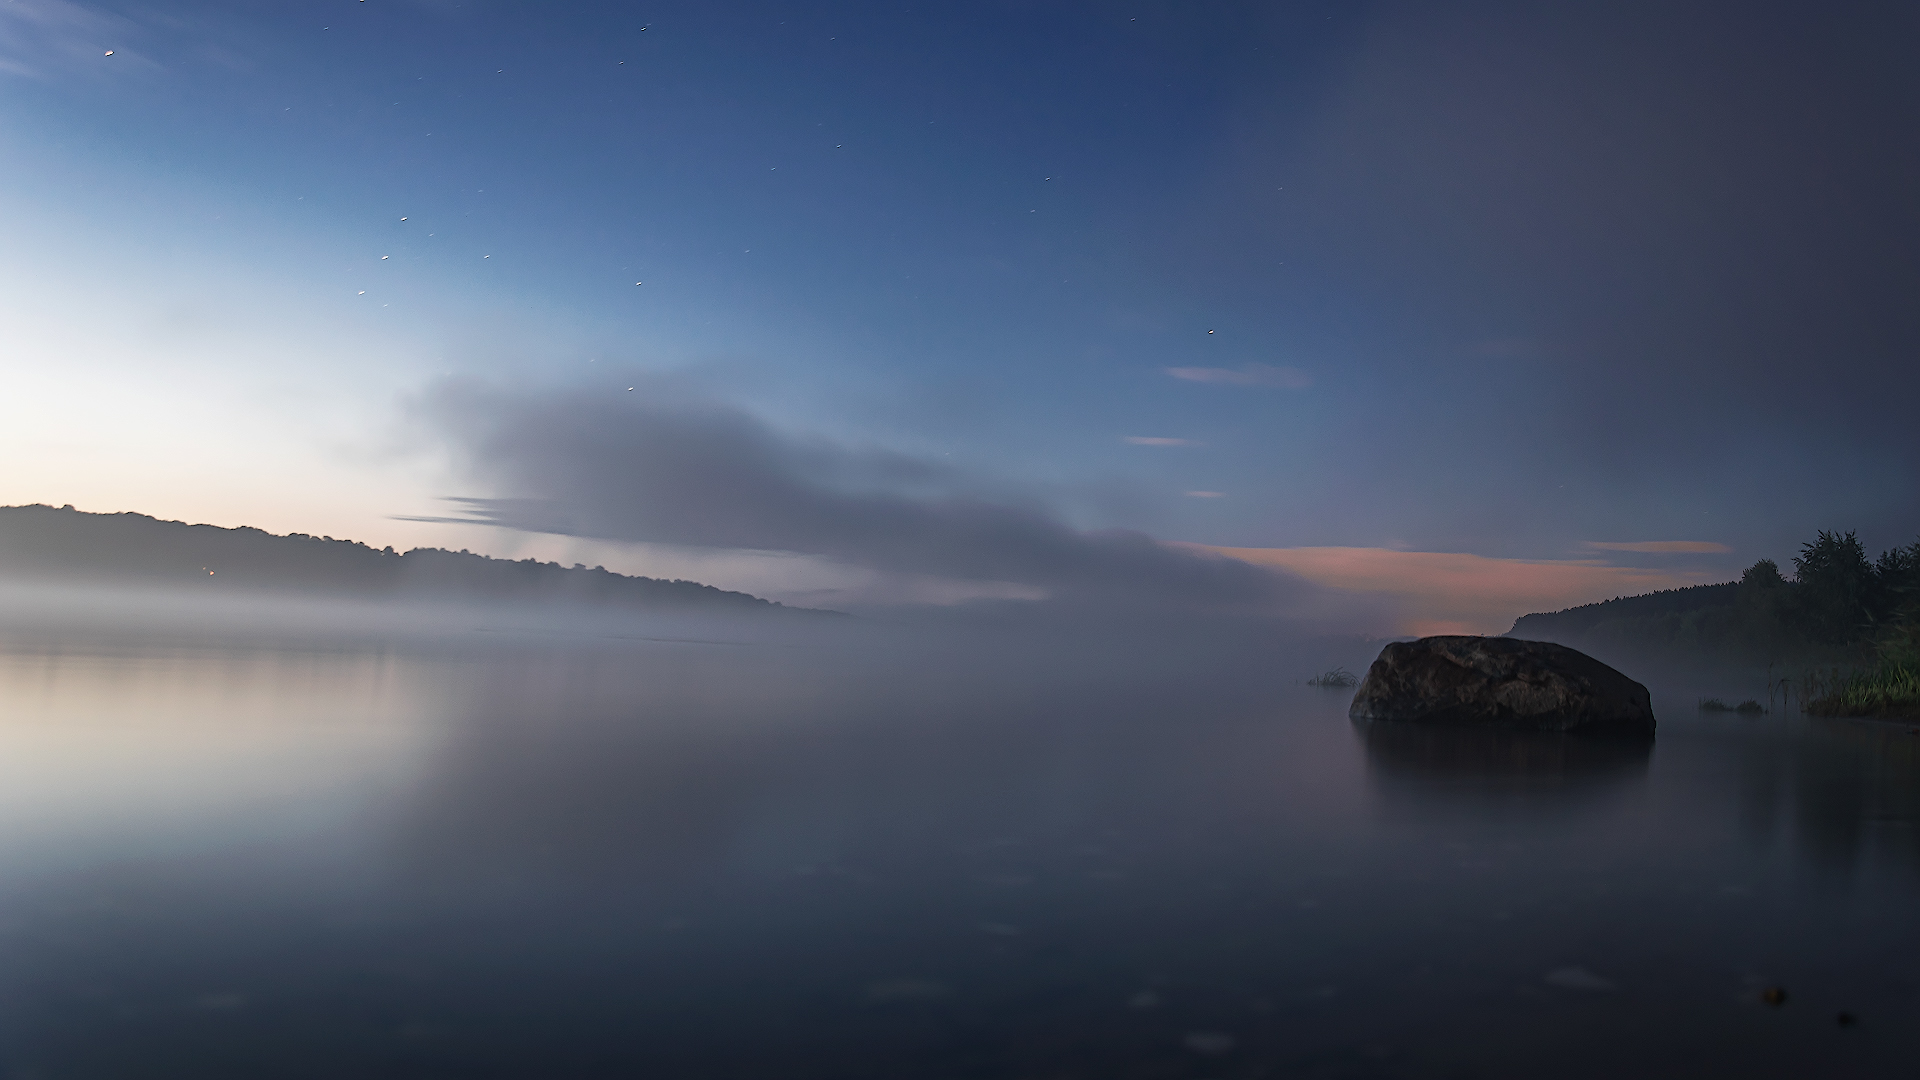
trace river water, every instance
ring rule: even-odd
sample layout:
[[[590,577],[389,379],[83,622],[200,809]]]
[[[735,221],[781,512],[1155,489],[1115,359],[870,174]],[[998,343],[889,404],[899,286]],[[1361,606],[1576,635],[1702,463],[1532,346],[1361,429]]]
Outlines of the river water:
[[[1213,652],[917,648],[893,639],[851,659],[838,646],[659,634],[576,641],[522,634],[447,647],[11,640],[0,659],[0,1060],[11,1077],[1176,1077],[1911,1076],[1920,1050],[1920,736],[1899,725],[1696,714],[1690,682],[1655,687],[1661,733],[1652,745],[1356,729],[1344,716],[1349,692],[1302,686],[1309,664]]]

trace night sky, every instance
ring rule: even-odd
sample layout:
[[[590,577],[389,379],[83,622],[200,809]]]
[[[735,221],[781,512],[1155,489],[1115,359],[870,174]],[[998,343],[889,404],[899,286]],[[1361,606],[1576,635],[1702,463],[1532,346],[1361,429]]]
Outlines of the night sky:
[[[1763,555],[1785,562],[1818,529],[1858,529],[1872,552],[1920,535],[1920,51],[1920,9],[1908,4],[612,4],[531,5],[389,0],[290,4],[0,2],[0,499],[600,563],[831,605],[1104,594],[1300,605],[1300,589],[1249,561],[1399,602],[1398,629],[1499,629],[1518,612],[1730,576]],[[1238,562],[1152,541],[1237,549]]]

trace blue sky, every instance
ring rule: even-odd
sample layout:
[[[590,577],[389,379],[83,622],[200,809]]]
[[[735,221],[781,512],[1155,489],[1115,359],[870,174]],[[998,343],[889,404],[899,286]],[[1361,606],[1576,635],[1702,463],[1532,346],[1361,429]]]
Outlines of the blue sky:
[[[446,401],[565,402],[748,419],[807,476],[808,489],[1017,508],[1072,530],[1134,529],[1160,539],[1237,548],[1359,548],[1592,562],[1708,580],[1791,549],[1818,528],[1858,528],[1876,549],[1920,533],[1912,355],[1919,340],[1915,15],[1898,6],[1631,4],[1552,12],[1521,4],[1003,5],[522,5],[383,0],[286,5],[0,2],[0,239],[9,349],[5,499],[497,551],[552,551],[553,535],[409,519],[461,516],[441,498],[540,499],[554,483],[502,458]],[[699,568],[777,593],[779,572],[712,561],[730,548],[604,527],[632,570]],[[575,520],[612,520],[584,504],[664,497],[617,487],[572,493]],[[1622,551],[1590,543],[1717,543],[1727,552]],[[860,561],[836,540],[808,557]]]

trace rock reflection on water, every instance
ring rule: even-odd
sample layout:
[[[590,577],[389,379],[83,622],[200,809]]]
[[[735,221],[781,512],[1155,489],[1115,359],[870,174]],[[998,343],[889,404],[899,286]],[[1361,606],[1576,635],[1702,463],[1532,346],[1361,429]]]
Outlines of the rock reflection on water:
[[[1355,721],[1352,726],[1365,751],[1369,780],[1387,805],[1420,814],[1492,812],[1504,805],[1523,806],[1532,814],[1591,807],[1645,788],[1658,750],[1677,798],[1716,815],[1728,806],[1726,785],[1733,786],[1741,833],[1762,849],[1785,848],[1816,872],[1851,873],[1867,860],[1884,861],[1920,874],[1920,726],[1874,721],[1812,719],[1795,715],[1768,720],[1708,718],[1669,724],[1658,740],[1468,727]]]
[[[1352,724],[1365,747],[1370,776],[1386,793],[1423,804],[1432,799],[1478,801],[1550,797],[1577,799],[1597,795],[1646,778],[1655,740],[1645,738],[1355,720]]]

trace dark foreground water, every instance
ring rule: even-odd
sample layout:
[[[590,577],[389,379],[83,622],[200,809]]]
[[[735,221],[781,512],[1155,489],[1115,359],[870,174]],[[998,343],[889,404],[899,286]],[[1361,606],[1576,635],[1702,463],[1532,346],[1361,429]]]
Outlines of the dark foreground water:
[[[1662,731],[1652,746],[1356,731],[1344,717],[1348,694],[1299,685],[1310,664],[1078,652],[881,648],[852,660],[803,642],[525,640],[457,650],[50,645],[16,638],[0,662],[0,1075],[11,1077],[1867,1077],[1920,1075],[1920,743],[1904,726],[1696,716],[1689,685],[1656,696]]]

